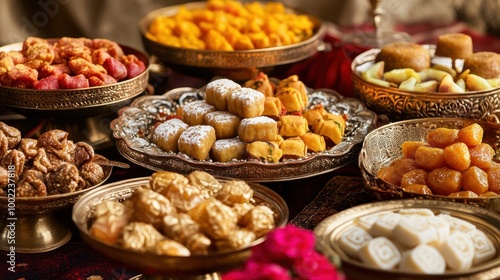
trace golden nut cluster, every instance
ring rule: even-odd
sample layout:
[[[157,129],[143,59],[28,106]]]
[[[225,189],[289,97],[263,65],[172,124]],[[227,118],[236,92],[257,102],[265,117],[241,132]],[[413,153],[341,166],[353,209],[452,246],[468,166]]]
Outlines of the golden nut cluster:
[[[142,253],[146,252],[166,256],[179,256],[204,255],[219,251],[233,250],[249,246],[253,241],[264,236],[268,232],[275,227],[274,211],[266,204],[257,204],[254,197],[254,190],[244,181],[238,180],[220,181],[204,171],[195,171],[185,176],[178,173],[166,171],[157,171],[150,176],[149,184],[135,189],[130,198],[124,201],[106,200],[97,205],[93,213],[93,222],[89,229],[90,234],[102,242],[119,246],[128,250]]]
[[[283,4],[278,2],[253,2],[243,3],[232,0],[208,0],[204,8],[194,9],[188,9],[182,6],[174,16],[158,16],[151,23],[146,34],[147,38],[165,45],[176,47],[200,50],[217,50],[224,51],[249,50],[287,45],[303,41],[311,37],[313,33],[314,24],[307,16],[287,12]]]

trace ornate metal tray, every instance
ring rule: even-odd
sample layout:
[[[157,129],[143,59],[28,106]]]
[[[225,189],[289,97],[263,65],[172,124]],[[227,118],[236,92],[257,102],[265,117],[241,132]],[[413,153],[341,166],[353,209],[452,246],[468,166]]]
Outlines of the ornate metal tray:
[[[324,152],[312,154],[305,158],[277,163],[265,163],[253,161],[234,161],[226,163],[193,160],[184,154],[164,152],[151,142],[146,135],[156,121],[159,115],[164,115],[177,110],[178,106],[196,100],[201,100],[204,96],[204,89],[184,88],[178,88],[159,96],[146,96],[138,98],[120,112],[120,116],[111,122],[111,128],[116,139],[119,152],[130,161],[153,170],[168,170],[183,174],[187,174],[195,170],[203,170],[217,177],[242,179],[247,181],[264,182],[290,180],[314,176],[334,170],[357,160],[364,137],[372,130],[376,120],[376,114],[366,109],[359,100],[352,98],[344,98],[338,93],[332,90],[326,89],[309,90],[309,105],[323,104],[327,111],[340,113],[348,116],[346,131],[342,142],[332,148]]]
[[[239,249],[213,253],[205,255],[195,255],[186,257],[168,256],[160,256],[155,254],[134,252],[121,247],[104,243],[90,235],[89,228],[95,207],[103,201],[110,200],[122,201],[130,197],[136,188],[149,184],[150,177],[141,177],[108,184],[85,195],[74,205],[72,217],[82,237],[92,248],[110,258],[127,265],[139,272],[151,276],[155,279],[221,279],[218,272],[234,268],[242,264],[249,256],[252,247],[262,242],[265,237],[257,239],[247,247]],[[289,210],[284,200],[276,193],[268,188],[256,183],[248,183],[254,191],[254,198],[257,204],[265,204],[275,212],[275,223],[277,227],[285,225],[288,220]]]
[[[381,199],[398,199],[411,198],[425,200],[433,200],[456,201],[481,207],[500,214],[500,195],[489,197],[467,198],[453,198],[437,195],[423,195],[403,191],[400,187],[389,183],[382,180],[376,176],[378,170],[402,155],[401,146],[404,141],[425,141],[428,132],[439,127],[452,128],[459,129],[473,123],[479,123],[484,131],[483,138],[483,142],[490,144],[497,153],[500,147],[500,125],[487,121],[456,118],[431,118],[427,119],[422,119],[408,120],[396,122],[382,126],[370,132],[366,137],[361,151],[359,157],[359,164],[365,186],[376,194]],[[497,154],[494,159],[498,161],[499,155]]]
[[[285,46],[251,50],[243,51],[219,51],[197,50],[173,47],[158,43],[146,37],[145,35],[149,26],[153,19],[160,15],[169,16],[177,14],[180,8],[192,9],[203,8],[207,4],[204,2],[193,2],[180,5],[167,7],[152,11],[142,18],[139,23],[139,27],[143,44],[148,53],[155,56],[161,61],[174,69],[189,72],[191,75],[196,74],[209,77],[218,76],[224,76],[239,80],[245,80],[250,78],[260,71],[268,73],[276,66],[290,64],[307,58],[313,55],[325,46],[322,40],[325,30],[324,26],[319,19],[311,15],[307,15],[315,25],[313,36],[307,40],[294,44]],[[306,13],[291,9],[287,9],[291,12],[304,14]]]
[[[409,200],[397,200],[369,203],[353,207],[333,215],[327,218],[317,225],[314,231],[317,241],[317,248],[326,255],[336,259],[340,258],[342,262],[342,267],[348,278],[357,279],[385,279],[389,280],[404,279],[413,280],[422,279],[499,279],[500,275],[500,231],[498,227],[500,223],[500,216],[490,211],[470,205],[464,205],[456,202],[446,201],[407,199]],[[349,257],[339,246],[339,239],[343,232],[354,225],[354,221],[358,218],[366,215],[388,211],[394,211],[406,208],[427,208],[436,213],[447,213],[452,216],[459,218],[474,224],[490,238],[496,248],[496,257],[492,260],[462,272],[454,272],[450,271],[443,274],[438,274],[425,275],[413,273],[406,273],[396,270],[384,270],[372,268],[365,265],[359,261]]]
[[[120,108],[129,104],[131,100],[145,91],[148,85],[149,69],[149,60],[147,56],[141,52],[128,46],[120,45],[125,54],[134,54],[145,64],[146,70],[142,73],[134,78],[121,81],[115,84],[81,89],[57,90],[45,90],[25,89],[2,86],[0,84],[0,102],[7,107],[25,116],[44,117],[90,117],[108,113],[114,113]],[[20,50],[23,47],[21,42],[0,47],[0,51]]]
[[[364,102],[368,108],[380,114],[384,114],[393,120],[401,120],[418,118],[441,117],[453,117],[477,119],[486,119],[489,115],[500,111],[500,88],[482,91],[471,91],[464,93],[444,93],[432,92],[426,93],[407,91],[403,91],[396,88],[383,87],[366,81],[362,78],[360,73],[372,65],[381,49],[371,49],[357,56],[351,64],[353,78],[354,94]],[[435,51],[435,45],[424,45],[433,55]]]
[[[104,175],[104,179],[98,184],[83,190],[62,194],[39,197],[16,197],[14,200],[5,196],[0,196],[0,209],[3,217],[0,226],[0,249],[5,250],[10,250],[9,236],[13,234],[8,226],[11,222],[15,223],[15,242],[16,252],[25,253],[37,253],[50,251],[60,247],[69,241],[72,235],[71,230],[62,225],[54,215],[54,211],[70,207],[84,194],[102,186],[110,176],[112,171],[112,167],[103,165]]]

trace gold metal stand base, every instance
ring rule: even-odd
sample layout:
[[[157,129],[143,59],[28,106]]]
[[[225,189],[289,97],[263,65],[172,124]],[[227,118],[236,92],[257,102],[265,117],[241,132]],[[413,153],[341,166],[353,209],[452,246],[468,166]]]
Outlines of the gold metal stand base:
[[[29,215],[18,215],[16,220],[8,220],[3,216],[0,223],[0,249],[6,251],[13,251],[16,253],[39,253],[53,250],[67,243],[70,239],[72,235],[71,231],[58,222],[58,221],[52,213],[48,213]]]

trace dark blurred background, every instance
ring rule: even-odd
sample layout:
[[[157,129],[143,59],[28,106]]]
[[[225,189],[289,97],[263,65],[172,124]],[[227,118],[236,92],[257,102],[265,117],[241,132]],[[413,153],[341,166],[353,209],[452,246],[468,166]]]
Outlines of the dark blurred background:
[[[147,12],[163,7],[181,4],[190,1],[173,0],[0,0],[0,45],[23,41],[27,36],[36,36],[46,38],[68,36],[82,36],[90,38],[107,38],[143,50],[138,27],[138,22]],[[396,23],[408,24],[413,23],[426,23],[445,24],[455,21],[464,21],[473,29],[479,32],[494,35],[500,35],[500,17],[496,16],[500,9],[500,0],[443,0],[439,1],[427,0],[383,0],[382,5],[386,12],[385,23],[389,28]],[[370,5],[368,0],[281,0],[285,5],[296,8],[315,15],[323,20],[328,21],[337,26],[353,26],[362,24],[370,21]]]

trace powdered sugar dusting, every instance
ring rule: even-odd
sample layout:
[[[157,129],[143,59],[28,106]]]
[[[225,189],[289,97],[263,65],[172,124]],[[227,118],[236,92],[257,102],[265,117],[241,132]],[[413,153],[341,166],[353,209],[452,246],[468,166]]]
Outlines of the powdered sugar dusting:
[[[181,120],[176,118],[174,118],[166,121],[162,123],[156,127],[153,136],[153,141],[156,141],[155,142],[161,138],[169,139],[173,137],[175,135],[181,130],[185,130],[190,126]]]
[[[179,138],[179,142],[182,142],[186,144],[191,145],[201,146],[204,142],[210,135],[211,134],[215,135],[215,130],[212,126],[206,125],[193,125],[195,126],[191,126],[184,131]]]
[[[216,141],[215,142],[213,147],[211,148],[217,151],[223,151],[232,147],[235,146],[243,145],[243,146],[247,144],[239,139],[241,138],[230,138],[228,139],[220,139]]]
[[[206,92],[209,92],[221,95],[221,96],[225,96],[229,93],[235,89],[241,88],[241,86],[235,82],[231,80],[223,78],[224,79],[218,79],[208,83],[206,87]]]
[[[248,106],[252,106],[253,104],[260,103],[264,103],[265,99],[265,98],[264,94],[256,90],[250,88],[242,87],[243,88],[236,89],[231,93],[230,98],[233,100],[239,100],[243,105]]]
[[[273,119],[269,117],[265,116],[257,116],[259,117],[247,118],[243,119],[240,123],[240,126],[252,125],[261,124],[276,124],[277,126],[277,122]]]
[[[215,107],[209,104],[202,100],[198,100],[200,101],[195,101],[185,104],[182,109],[187,115],[193,116],[193,115],[198,117],[206,115],[209,112],[215,111]]]
[[[207,113],[205,117],[206,123],[227,123],[239,119],[239,117],[226,111],[214,111],[214,112]]]

